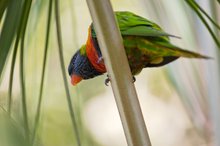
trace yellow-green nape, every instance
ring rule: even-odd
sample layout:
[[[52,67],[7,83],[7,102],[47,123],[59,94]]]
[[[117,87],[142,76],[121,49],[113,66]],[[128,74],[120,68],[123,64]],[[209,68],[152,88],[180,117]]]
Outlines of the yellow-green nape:
[[[81,46],[80,49],[80,54],[82,55],[86,55],[86,45],[85,44]]]

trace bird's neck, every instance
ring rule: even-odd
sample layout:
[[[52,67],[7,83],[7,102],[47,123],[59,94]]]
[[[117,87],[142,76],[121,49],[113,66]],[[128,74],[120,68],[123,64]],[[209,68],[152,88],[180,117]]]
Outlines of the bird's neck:
[[[98,55],[97,50],[98,49],[94,48],[98,46],[98,44],[94,44],[98,42],[94,42],[94,41],[91,34],[91,27],[89,27],[88,38],[86,44],[86,50],[87,56],[89,60],[95,69],[101,73],[105,73],[106,71],[106,69],[103,61],[100,61],[100,57],[102,57]]]

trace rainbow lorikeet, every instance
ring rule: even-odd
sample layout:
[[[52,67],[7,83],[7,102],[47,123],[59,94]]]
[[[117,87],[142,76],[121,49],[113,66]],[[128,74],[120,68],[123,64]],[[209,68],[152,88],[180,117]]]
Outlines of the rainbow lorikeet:
[[[170,37],[176,37],[166,33],[155,23],[133,13],[129,12],[115,12],[115,14],[119,27],[123,40],[124,47],[126,52],[132,74],[132,75],[136,75],[141,72],[142,69],[148,67],[159,67],[169,63],[175,60],[180,57],[195,58],[203,58],[207,59],[208,57],[200,54],[185,50],[171,44],[169,38]],[[71,77],[71,82],[74,86],[83,79],[89,79],[101,75],[106,72],[106,69],[99,46],[95,31],[92,23],[88,30],[88,37],[87,41],[73,56],[70,62],[68,69],[69,74]]]

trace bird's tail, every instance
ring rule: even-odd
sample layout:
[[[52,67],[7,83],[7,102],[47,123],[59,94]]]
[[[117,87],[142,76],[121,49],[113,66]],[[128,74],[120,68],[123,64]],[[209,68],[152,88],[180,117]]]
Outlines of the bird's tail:
[[[191,51],[182,49],[171,44],[165,43],[161,42],[163,43],[159,43],[159,45],[160,45],[169,49],[170,49],[170,51],[174,52],[175,55],[180,57],[193,58],[197,58],[208,59],[212,59],[214,58],[204,55]]]
[[[210,59],[211,59],[213,58],[205,55],[204,55],[194,52],[186,50],[185,50],[178,48],[178,50],[177,50],[179,53],[181,57],[194,58]]]

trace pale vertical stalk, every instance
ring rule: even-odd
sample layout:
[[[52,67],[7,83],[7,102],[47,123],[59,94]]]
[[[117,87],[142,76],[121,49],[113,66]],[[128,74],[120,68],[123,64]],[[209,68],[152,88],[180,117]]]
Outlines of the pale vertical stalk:
[[[120,115],[125,134],[127,142],[129,146],[150,146],[151,144],[140,107],[135,88],[133,83],[132,77],[123,45],[122,37],[121,37],[118,26],[117,27],[112,7],[109,0],[86,0],[93,20],[99,43],[105,62],[112,87],[117,105]]]
[[[220,99],[220,76],[219,78],[220,70],[219,64],[220,62],[220,49],[219,45],[218,47],[213,45],[213,48],[209,48],[211,49],[215,49],[213,52],[213,56],[215,53],[215,61],[214,61],[208,65],[208,69],[209,73],[208,76],[208,80],[210,84],[208,87],[209,94],[209,98],[208,98],[210,110],[210,115],[213,126],[214,142],[213,146],[220,146],[220,115],[219,117],[220,109],[220,105],[219,107]],[[213,19],[218,23],[218,10],[219,10],[217,6],[216,7],[217,2],[213,1],[210,1],[210,8]],[[216,28],[218,27],[213,27],[213,29],[217,37],[219,38],[219,29]]]

